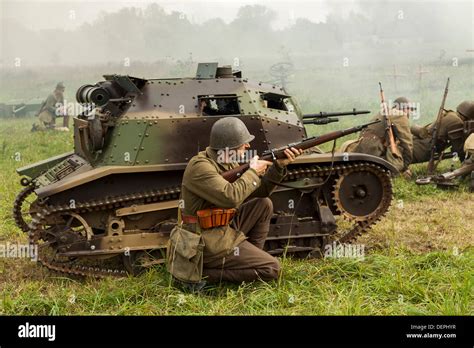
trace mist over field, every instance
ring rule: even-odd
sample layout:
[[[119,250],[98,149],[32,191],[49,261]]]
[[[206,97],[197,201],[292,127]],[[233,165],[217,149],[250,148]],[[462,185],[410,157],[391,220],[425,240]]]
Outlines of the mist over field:
[[[266,2],[225,7],[223,2],[204,2],[200,11],[197,5],[201,3],[180,1],[172,4],[156,2],[64,2],[36,1],[14,2],[7,0],[2,2],[2,63],[5,68],[15,66],[15,58],[20,58],[25,66],[31,66],[121,63],[127,57],[133,62],[154,62],[166,60],[187,60],[190,53],[197,60],[224,59],[229,62],[236,58],[253,61],[260,58],[270,63],[281,54],[288,53],[309,65],[318,57],[326,64],[324,57],[352,56],[354,65],[384,64],[389,56],[392,64],[418,59],[422,62],[431,61],[443,55],[447,58],[464,56],[466,49],[473,49],[472,1],[343,1],[289,2],[284,6]]]
[[[106,72],[153,78],[161,77],[194,76],[197,62],[212,61],[231,65],[247,77],[268,82],[281,83],[280,64],[270,70],[276,64],[285,62],[284,81],[287,91],[296,95],[305,111],[333,110],[350,107],[373,108],[377,103],[377,81],[383,81],[389,100],[404,94],[425,106],[421,116],[428,120],[434,118],[446,79],[450,75],[452,83],[448,107],[454,108],[460,101],[471,97],[474,89],[473,68],[474,51],[473,6],[472,1],[349,1],[243,2],[218,2],[184,1],[171,2],[133,1],[106,2],[10,1],[1,1],[0,102],[45,97],[59,80],[66,82],[66,99],[74,101],[74,93],[81,84],[98,82]]]
[[[410,123],[426,124],[436,119],[447,78],[451,79],[446,108],[453,109],[464,100],[474,100],[474,2],[470,0],[453,1],[323,0],[278,1],[264,0],[220,1],[180,0],[176,1],[0,0],[0,243],[26,243],[29,237],[17,227],[12,212],[21,187],[17,169],[73,150],[73,132],[30,132],[34,117],[2,117],[1,107],[44,100],[60,80],[66,85],[65,103],[76,103],[76,89],[85,84],[95,84],[107,74],[122,74],[145,78],[194,77],[198,62],[218,62],[242,71],[246,78],[282,85],[289,94],[295,96],[305,113],[348,111],[353,108],[371,110],[371,115],[341,117],[338,123],[306,127],[308,136],[363,123],[380,110],[378,82],[382,82],[388,102],[404,95],[417,105],[418,113],[411,116]],[[365,259],[327,258],[314,260],[282,258],[283,275],[278,283],[255,282],[238,285],[216,285],[207,296],[183,293],[171,286],[170,278],[164,267],[154,267],[141,277],[78,280],[68,276],[61,276],[26,259],[3,258],[0,263],[0,315],[417,315],[473,315],[472,270],[474,266],[474,201],[466,180],[455,190],[441,190],[432,185],[417,186],[414,179],[427,173],[425,163],[412,165],[413,179],[394,178],[392,205],[386,216],[357,240],[367,251]],[[457,157],[440,162],[439,171],[446,172],[462,165]],[[338,140],[339,144],[357,133]]]

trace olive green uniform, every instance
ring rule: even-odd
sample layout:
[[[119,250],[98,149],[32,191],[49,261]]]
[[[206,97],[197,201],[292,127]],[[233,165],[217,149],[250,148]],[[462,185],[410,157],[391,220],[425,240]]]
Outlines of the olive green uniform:
[[[39,121],[39,125],[38,130],[44,130],[50,128],[54,128],[55,126],[57,111],[57,105],[58,103],[62,105],[64,104],[64,100],[63,95],[52,93],[47,98],[43,104],[40,110],[38,115]]]
[[[408,116],[403,112],[396,109],[391,109],[389,119],[396,129],[396,145],[403,158],[398,158],[392,153],[385,139],[385,130],[383,122],[376,123],[369,126],[361,132],[359,139],[350,143],[346,143],[341,149],[342,152],[355,152],[368,154],[384,158],[393,165],[401,172],[407,169],[412,160],[413,146],[413,140],[409,125]],[[379,113],[373,120],[381,120],[381,116]]]
[[[262,250],[270,225],[270,219],[273,213],[272,201],[268,197],[276,186],[259,177],[254,169],[249,169],[234,182],[230,183],[221,176],[222,172],[235,168],[238,163],[218,163],[218,152],[208,147],[190,160],[184,173],[182,185],[183,214],[196,216],[198,210],[214,207],[225,208],[237,208],[238,211],[231,225],[201,231],[201,235],[204,242],[204,267],[203,274],[207,281],[213,282],[222,280],[235,282],[250,281],[258,279],[266,280],[277,279],[280,268],[278,260]],[[274,163],[269,169],[265,177],[273,181],[281,181],[287,170]],[[193,224],[186,224],[182,226],[189,230],[197,229]]]
[[[463,127],[463,121],[455,111],[447,110],[443,114],[438,131],[437,147],[441,148],[451,144],[451,151],[458,153],[461,159],[464,154],[462,136],[458,133],[448,133],[460,129]],[[423,127],[417,126],[415,125],[410,128],[413,135],[413,163],[420,163],[430,161],[432,132],[434,128],[435,123],[431,123]]]

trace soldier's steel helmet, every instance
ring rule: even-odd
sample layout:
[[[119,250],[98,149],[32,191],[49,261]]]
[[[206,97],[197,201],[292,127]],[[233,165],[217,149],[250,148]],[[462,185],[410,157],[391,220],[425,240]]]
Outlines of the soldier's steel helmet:
[[[474,120],[474,102],[472,101],[462,101],[457,107],[457,112],[466,119],[471,120],[471,119]]]
[[[61,89],[65,89],[65,86],[63,82],[58,82],[56,86],[57,91],[58,90]]]
[[[210,139],[210,148],[217,150],[226,148],[233,149],[250,142],[256,138],[250,134],[247,128],[243,122],[239,119],[235,117],[226,117],[221,119],[214,123],[211,130]]]
[[[410,102],[408,98],[404,97],[399,97],[395,99],[393,103],[393,107],[400,109],[404,106],[404,107],[408,107],[408,106]]]

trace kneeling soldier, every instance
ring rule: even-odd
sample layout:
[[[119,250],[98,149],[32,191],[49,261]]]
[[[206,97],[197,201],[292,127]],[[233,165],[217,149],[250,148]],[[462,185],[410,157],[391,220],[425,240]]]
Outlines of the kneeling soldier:
[[[240,119],[233,117],[227,117],[217,121],[212,128],[210,138],[210,146],[204,151],[200,152],[190,160],[185,170],[182,185],[181,216],[183,229],[200,234],[202,244],[204,244],[203,259],[203,278],[209,282],[225,281],[236,282],[259,280],[269,281],[278,277],[280,269],[278,260],[262,250],[270,227],[270,219],[273,213],[272,202],[268,197],[276,186],[269,181],[280,182],[286,174],[286,166],[303,152],[293,148],[285,151],[287,159],[271,162],[259,160],[256,155],[250,162],[250,168],[239,177],[235,182],[231,183],[224,179],[220,174],[239,165],[237,161],[250,147],[250,143],[254,138]]]

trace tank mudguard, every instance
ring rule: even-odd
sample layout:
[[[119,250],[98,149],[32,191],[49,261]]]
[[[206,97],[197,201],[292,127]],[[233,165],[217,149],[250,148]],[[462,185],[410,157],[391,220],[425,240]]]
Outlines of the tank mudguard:
[[[109,175],[127,173],[136,173],[153,171],[184,170],[188,163],[178,163],[176,164],[150,165],[138,166],[110,166],[98,167],[71,177],[63,179],[50,185],[37,189],[36,192],[39,198],[45,197],[70,189]],[[299,156],[291,165],[318,163],[331,163],[334,159],[334,163],[345,163],[348,161],[360,161],[371,162],[382,166],[391,172],[393,177],[398,174],[398,170],[388,162],[378,157],[370,155],[357,153],[335,153],[333,158],[332,153],[326,153],[320,154],[314,153],[312,154]]]
[[[117,174],[136,173],[138,174],[144,172],[156,172],[172,170],[184,171],[186,167],[187,163],[178,163],[176,164],[150,165],[134,166],[109,166],[97,167],[60,180],[49,185],[38,188],[35,192],[39,198],[43,198],[61,192],[65,191],[107,176]]]
[[[333,157],[331,153],[313,153],[306,155],[307,154],[297,157],[296,160],[291,164],[328,163],[334,161],[334,163],[338,163],[342,162],[345,163],[349,161],[360,161],[371,162],[382,166],[391,172],[392,176],[396,176],[400,173],[394,166],[387,161],[379,157],[371,155],[359,153],[340,153],[336,152]]]
[[[68,152],[60,155],[49,158],[45,160],[34,163],[17,169],[16,172],[21,176],[25,176],[31,179],[34,179],[43,173],[52,168],[57,164],[73,154],[73,152]]]

